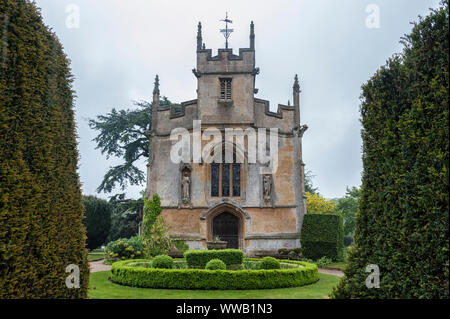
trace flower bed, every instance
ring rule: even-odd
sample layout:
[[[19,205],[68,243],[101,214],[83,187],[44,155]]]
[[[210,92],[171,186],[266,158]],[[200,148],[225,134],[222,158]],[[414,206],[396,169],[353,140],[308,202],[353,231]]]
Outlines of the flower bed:
[[[149,267],[149,260],[127,260],[114,263],[111,270],[111,280],[117,283],[129,286],[145,288],[190,289],[218,289],[222,290],[239,289],[269,289],[291,287],[297,287],[313,283],[318,281],[318,270],[316,265],[304,262],[292,261],[284,260],[280,261],[282,265],[290,265],[277,269],[264,270],[266,269],[222,270],[190,269],[158,269]],[[257,261],[257,259],[245,259],[246,262],[253,261]]]

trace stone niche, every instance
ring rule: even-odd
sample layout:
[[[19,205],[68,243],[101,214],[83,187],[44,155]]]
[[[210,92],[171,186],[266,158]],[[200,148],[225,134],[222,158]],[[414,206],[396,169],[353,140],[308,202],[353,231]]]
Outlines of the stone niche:
[[[180,169],[180,190],[179,207],[190,207],[192,206],[191,197],[192,191],[191,193],[192,185],[192,168],[189,164],[183,163],[182,162]]]

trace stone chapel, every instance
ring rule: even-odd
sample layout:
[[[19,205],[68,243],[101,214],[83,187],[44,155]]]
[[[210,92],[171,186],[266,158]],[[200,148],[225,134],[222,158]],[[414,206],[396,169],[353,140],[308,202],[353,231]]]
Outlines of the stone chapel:
[[[300,234],[303,217],[306,213],[305,176],[302,158],[302,138],[307,126],[300,123],[300,88],[296,75],[293,87],[293,105],[278,105],[277,113],[270,111],[269,101],[256,98],[255,78],[261,72],[255,65],[255,42],[254,23],[250,23],[250,48],[241,48],[237,56],[229,47],[219,49],[216,56],[212,56],[212,50],[205,47],[202,38],[202,25],[198,24],[197,45],[197,65],[193,72],[197,81],[197,99],[181,103],[181,110],[160,105],[159,80],[157,76],[153,93],[152,126],[150,133],[150,155],[147,171],[147,195],[150,199],[156,192],[161,198],[162,214],[170,228],[170,234],[175,239],[182,239],[193,249],[206,249],[206,242],[219,238],[228,243],[228,247],[242,249],[247,256],[260,256],[277,254],[279,248],[300,248]],[[243,129],[278,128],[278,168],[274,174],[262,174],[260,168],[266,164],[249,161],[248,150],[224,138],[215,147],[233,149],[233,158],[231,163],[184,162],[174,163],[170,155],[174,142],[170,137],[174,129],[183,127],[194,138],[194,121],[201,121],[201,132],[213,127],[223,132],[228,128]],[[211,141],[201,141],[202,147]],[[248,135],[244,143],[248,146]]]

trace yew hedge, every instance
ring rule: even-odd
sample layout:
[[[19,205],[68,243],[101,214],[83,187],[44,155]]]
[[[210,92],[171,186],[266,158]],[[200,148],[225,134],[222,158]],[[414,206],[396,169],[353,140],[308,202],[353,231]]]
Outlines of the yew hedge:
[[[338,298],[449,298],[449,95],[449,0],[442,2],[441,7],[415,23],[412,32],[403,38],[404,49],[402,53],[391,58],[363,87],[361,113],[363,148],[363,175],[359,211],[357,215],[354,246],[350,251],[344,278],[331,296]],[[373,263],[379,266],[380,288],[366,288],[366,266]]]

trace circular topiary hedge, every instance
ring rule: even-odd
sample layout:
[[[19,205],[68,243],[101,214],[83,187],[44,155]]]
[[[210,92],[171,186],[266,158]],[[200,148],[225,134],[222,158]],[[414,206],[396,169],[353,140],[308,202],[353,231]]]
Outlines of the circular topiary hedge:
[[[224,270],[226,269],[226,265],[222,260],[218,259],[212,259],[206,264],[205,269],[212,270],[216,270],[220,269]]]
[[[152,266],[153,268],[166,269],[171,269],[173,266],[173,258],[169,256],[165,255],[161,255],[154,257],[152,260]]]
[[[159,269],[140,266],[139,263],[148,263],[148,260],[126,260],[113,263],[111,271],[111,280],[116,283],[129,286],[145,288],[188,289],[218,289],[222,290],[239,289],[268,289],[292,287],[297,287],[313,283],[318,281],[318,269],[316,265],[304,262],[283,260],[282,263],[296,268],[281,269],[235,270],[218,270],[196,269]],[[259,259],[248,259],[247,260],[256,261]]]

